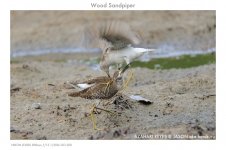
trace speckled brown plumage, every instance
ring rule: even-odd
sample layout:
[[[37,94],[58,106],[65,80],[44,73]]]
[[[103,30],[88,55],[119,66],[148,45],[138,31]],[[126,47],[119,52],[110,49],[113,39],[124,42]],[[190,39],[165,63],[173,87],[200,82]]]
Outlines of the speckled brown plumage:
[[[84,81],[82,83],[90,84],[94,84],[92,86],[85,89],[81,91],[69,93],[68,95],[72,97],[80,97],[88,99],[108,99],[112,97],[122,88],[123,84],[123,80],[122,76],[124,72],[128,69],[129,65],[127,65],[121,70],[119,70],[114,73],[113,77],[108,77],[104,76],[95,78],[90,80]]]

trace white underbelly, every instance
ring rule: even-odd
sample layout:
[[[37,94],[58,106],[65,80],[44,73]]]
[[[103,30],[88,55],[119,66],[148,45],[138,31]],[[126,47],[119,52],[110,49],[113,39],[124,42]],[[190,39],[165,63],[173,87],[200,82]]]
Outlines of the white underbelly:
[[[107,57],[109,65],[117,63],[125,63],[125,59],[126,59],[130,62],[139,57],[143,54],[142,50],[141,52],[137,51],[137,49],[130,47],[128,47],[121,50],[119,50],[111,51],[108,55],[108,59]]]
[[[126,60],[124,58],[125,56],[116,52],[117,53],[113,52],[115,53],[110,53],[112,54],[108,55],[108,60],[109,64],[120,63],[122,63]]]

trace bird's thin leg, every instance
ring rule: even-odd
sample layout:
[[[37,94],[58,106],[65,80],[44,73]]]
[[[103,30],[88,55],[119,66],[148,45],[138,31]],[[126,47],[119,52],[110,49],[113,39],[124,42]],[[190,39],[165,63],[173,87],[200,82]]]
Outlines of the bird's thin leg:
[[[115,113],[109,110],[97,107],[95,108],[106,112],[113,115],[117,115]]]
[[[128,58],[129,57],[124,56],[124,59],[127,65],[131,63],[130,62]]]
[[[93,125],[93,129],[96,130],[102,130],[104,129],[97,128],[97,123],[96,118],[94,114],[95,110],[99,110],[107,112],[107,113],[112,115],[116,115],[117,114],[109,110],[107,110],[96,106],[100,104],[99,103],[96,105],[94,104],[91,110],[90,117],[92,121]]]
[[[95,104],[94,104],[91,110],[90,117],[92,121],[93,125],[93,129],[96,130],[103,130],[101,129],[97,128],[96,118],[94,114],[95,109],[97,108]]]
[[[108,67],[108,71],[107,69],[106,73],[110,79],[110,72]]]
[[[106,113],[112,116],[117,116],[117,112],[113,112],[113,111],[101,108],[97,107],[95,108],[98,110],[105,111]]]
[[[117,64],[117,69],[120,70],[121,70],[122,66],[122,64]]]
[[[96,121],[96,117],[95,119],[94,113],[95,105],[91,110],[90,115],[93,125],[93,129],[96,130],[97,130]]]

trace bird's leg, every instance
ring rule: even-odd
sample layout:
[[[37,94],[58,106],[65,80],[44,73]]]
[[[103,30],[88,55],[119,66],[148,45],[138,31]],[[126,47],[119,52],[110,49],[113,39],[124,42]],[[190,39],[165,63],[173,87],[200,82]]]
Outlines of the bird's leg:
[[[115,115],[115,113],[109,110],[98,107],[98,105],[99,105],[101,101],[98,101],[100,102],[96,105],[95,106],[96,111],[97,110],[101,110],[107,112],[107,113]],[[105,106],[107,105],[102,105]]]
[[[124,69],[126,69],[124,71],[128,69],[130,67],[132,62],[129,62],[131,61],[127,58],[129,57],[124,56],[124,59],[126,63],[126,65]]]
[[[106,72],[106,73],[110,79],[110,75],[109,68]]]
[[[117,64],[117,69],[120,70],[121,70],[122,66],[122,64]]]
[[[110,79],[110,74],[108,72],[107,74]]]
[[[124,61],[125,59],[126,64],[130,66],[130,62],[128,58],[129,57],[124,56]]]
[[[93,106],[91,110],[90,115],[93,125],[93,129],[96,130],[97,130],[96,121],[96,117],[95,119],[94,112],[95,106]]]
[[[95,111],[99,110],[107,112],[108,114],[117,115],[115,113],[109,110],[107,110],[102,108],[96,107],[100,104],[98,103],[96,106],[95,103],[91,109],[91,111],[90,115],[93,125],[93,129],[96,130],[102,130],[104,129],[97,128],[97,124],[95,115],[94,114]]]
[[[115,113],[109,110],[97,107],[95,108],[106,112],[113,115],[117,115]]]
[[[96,108],[94,109],[104,111],[108,114],[116,116],[117,113],[106,109],[101,108],[96,106]],[[104,103],[103,106],[106,106]]]
[[[96,105],[95,103],[91,109],[90,116],[91,119],[93,124],[93,129],[96,130],[103,130],[98,128],[97,127],[96,118],[94,114],[94,112],[98,111],[97,110],[97,106],[101,103],[100,102]]]

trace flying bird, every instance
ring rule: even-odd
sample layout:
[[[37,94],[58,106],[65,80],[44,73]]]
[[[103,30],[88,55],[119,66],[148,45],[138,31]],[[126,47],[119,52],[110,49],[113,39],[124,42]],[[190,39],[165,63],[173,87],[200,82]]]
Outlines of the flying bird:
[[[110,77],[109,67],[116,64],[118,67],[118,69],[123,66],[123,64],[129,65],[127,64],[129,64],[137,58],[143,55],[144,53],[153,51],[156,49],[143,48],[139,46],[140,42],[140,39],[138,35],[133,31],[132,30],[129,25],[123,22],[115,21],[109,21],[102,24],[100,25],[97,32],[98,43],[99,47],[102,51],[102,54],[100,62],[100,68]]]

